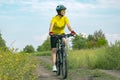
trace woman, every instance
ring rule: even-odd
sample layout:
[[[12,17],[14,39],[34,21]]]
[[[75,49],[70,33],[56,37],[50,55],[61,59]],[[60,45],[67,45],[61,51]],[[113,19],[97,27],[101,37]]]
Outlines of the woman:
[[[69,31],[71,31],[71,34],[74,35],[75,33],[71,26],[70,25],[68,18],[65,16],[66,7],[63,5],[59,5],[56,7],[57,15],[52,18],[50,25],[49,31],[49,35],[51,36],[55,34],[60,35],[65,34],[64,30],[66,25]],[[53,68],[53,72],[56,72],[57,71],[55,63],[56,63],[56,48],[57,38],[55,37],[51,37],[50,39],[51,43],[52,53],[52,60]],[[66,43],[66,39],[64,38],[63,37],[63,42]]]

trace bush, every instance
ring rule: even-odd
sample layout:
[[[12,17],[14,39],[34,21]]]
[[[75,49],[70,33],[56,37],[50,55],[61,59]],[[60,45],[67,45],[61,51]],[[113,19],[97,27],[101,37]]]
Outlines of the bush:
[[[111,44],[111,45],[107,47],[106,52],[106,57],[105,55],[106,59],[106,68],[109,69],[119,69],[120,71],[120,41],[116,41],[115,44]]]
[[[72,40],[72,48],[74,49],[78,49],[78,50],[87,48],[87,45],[86,38],[84,38],[82,34],[78,34],[80,35],[76,35]]]
[[[69,59],[68,57],[69,63],[69,67],[72,68],[80,68],[78,67],[83,68],[89,68],[93,69],[98,68],[104,68],[106,63],[106,59],[105,56],[106,52],[106,48],[105,47],[101,47],[101,48],[88,49],[78,50],[74,50],[69,52],[69,57],[68,55]]]
[[[111,44],[111,45],[99,48],[89,49],[77,50],[73,50],[69,52],[68,56],[69,64],[69,68],[81,68],[79,67],[84,68],[92,68],[96,69],[94,68],[105,69],[109,69],[120,70],[120,41],[116,41],[115,44]]]
[[[1,49],[0,52],[0,80],[35,80],[38,78],[35,76],[35,72],[34,72],[36,68],[36,63],[37,63],[34,58],[26,54],[22,54],[18,53],[14,54],[9,51],[7,52],[3,52]]]
[[[94,67],[96,68],[105,69],[112,69],[116,70],[119,69],[120,71],[120,41],[116,41],[115,44],[112,44],[108,46],[98,49],[96,52],[94,50],[95,54],[94,55],[96,56],[95,65]],[[91,56],[90,59],[91,60],[92,60]],[[91,64],[91,63],[92,62],[88,63]]]
[[[33,46],[31,45],[27,45],[23,50],[24,52],[29,53],[34,53],[35,51]]]

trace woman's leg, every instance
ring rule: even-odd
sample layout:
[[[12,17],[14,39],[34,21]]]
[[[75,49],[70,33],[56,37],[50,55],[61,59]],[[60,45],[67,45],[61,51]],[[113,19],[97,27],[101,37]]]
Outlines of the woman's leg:
[[[62,38],[62,39],[66,46],[66,38]]]
[[[56,48],[52,48],[52,64],[55,65],[56,61]]]
[[[52,48],[52,60],[53,68],[53,72],[56,72],[57,71],[56,64],[55,65],[56,61],[56,48]]]

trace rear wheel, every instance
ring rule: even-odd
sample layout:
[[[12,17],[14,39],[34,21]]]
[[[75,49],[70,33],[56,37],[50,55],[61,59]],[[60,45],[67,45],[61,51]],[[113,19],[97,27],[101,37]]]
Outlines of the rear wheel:
[[[60,73],[60,55],[59,51],[57,51],[56,56],[56,63],[57,71],[56,73],[59,77]]]

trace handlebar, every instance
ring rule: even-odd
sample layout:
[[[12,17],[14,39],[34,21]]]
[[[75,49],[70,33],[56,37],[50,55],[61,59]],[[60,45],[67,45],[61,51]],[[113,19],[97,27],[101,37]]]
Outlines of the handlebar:
[[[70,37],[74,35],[70,34],[66,34],[58,35],[54,34],[50,36],[52,37],[56,37],[60,38],[65,37]]]

